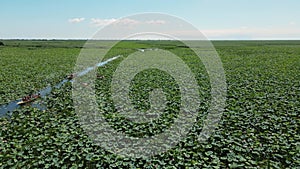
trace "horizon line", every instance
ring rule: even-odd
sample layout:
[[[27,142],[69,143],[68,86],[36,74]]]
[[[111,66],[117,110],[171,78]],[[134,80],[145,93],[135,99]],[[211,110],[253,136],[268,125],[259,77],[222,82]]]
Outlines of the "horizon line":
[[[173,41],[169,39],[94,39],[76,38],[2,38],[4,39],[0,39],[1,40],[34,40],[38,41],[38,40],[42,41],[46,41],[65,40],[70,40],[87,41],[95,40],[112,41],[119,41],[123,40],[130,41],[145,41],[149,40],[149,41],[153,40],[162,41]],[[300,41],[300,39],[282,39],[278,38],[280,39],[204,39],[200,40],[190,39],[185,39],[181,41]]]

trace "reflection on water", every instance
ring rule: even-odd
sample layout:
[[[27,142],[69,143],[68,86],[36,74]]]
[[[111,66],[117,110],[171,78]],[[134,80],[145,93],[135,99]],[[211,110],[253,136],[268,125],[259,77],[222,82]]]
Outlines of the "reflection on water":
[[[17,99],[19,100],[16,100],[4,105],[0,105],[0,117],[2,117],[6,115],[8,115],[10,116],[13,111],[18,108],[23,107],[17,104],[17,103],[21,101],[21,99]],[[67,82],[72,82],[72,80],[66,79],[65,79],[60,82],[52,87],[50,86],[49,86],[44,89],[43,89],[37,93],[36,94],[40,93],[40,97],[43,98],[50,94],[53,88],[61,88],[63,84],[64,84]],[[89,67],[82,71],[78,73],[74,73],[79,77],[82,76],[88,73],[98,67],[104,66],[106,64],[122,56],[120,55],[119,55],[102,62],[98,63],[95,67]],[[35,103],[33,102],[35,101],[31,102],[24,105],[29,106],[37,108],[41,110],[46,110],[47,108],[47,106],[45,104],[41,103]]]

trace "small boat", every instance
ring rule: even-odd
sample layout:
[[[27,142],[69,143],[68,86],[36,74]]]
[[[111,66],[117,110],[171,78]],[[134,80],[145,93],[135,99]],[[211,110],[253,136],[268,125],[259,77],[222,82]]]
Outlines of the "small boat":
[[[103,75],[97,75],[98,80],[99,79],[102,79],[106,77]]]
[[[40,97],[40,94],[36,95],[29,96],[31,97],[27,100],[22,100],[19,102],[16,103],[19,105],[23,105],[27,103],[33,102],[34,101]]]
[[[35,100],[36,99],[32,99],[24,101],[23,100],[17,103],[19,105],[25,105],[23,104],[29,103]]]
[[[75,75],[73,74],[71,74],[67,76],[68,81],[69,80],[72,80],[73,79]]]

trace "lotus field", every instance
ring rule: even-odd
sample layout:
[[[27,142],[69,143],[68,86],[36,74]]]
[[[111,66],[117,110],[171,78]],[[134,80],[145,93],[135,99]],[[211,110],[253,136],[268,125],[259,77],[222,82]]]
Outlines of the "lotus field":
[[[204,65],[191,49],[178,41],[120,41],[105,56],[103,61],[116,56],[121,56],[97,68],[94,86],[88,82],[82,83],[81,88],[94,87],[97,104],[108,124],[116,131],[134,137],[151,137],[163,132],[172,126],[180,111],[180,89],[175,79],[164,71],[157,69],[149,69],[139,72],[130,83],[129,97],[134,108],[140,111],[146,111],[150,109],[152,104],[149,98],[152,91],[158,89],[164,91],[166,104],[162,114],[153,121],[135,122],[129,120],[117,110],[113,102],[110,87],[114,73],[127,56],[137,51],[158,50],[166,50],[176,55],[188,66],[195,77],[199,90],[199,97],[201,101],[198,106],[197,119],[191,126],[187,135],[173,147],[148,158],[134,158],[121,156],[108,150],[94,142],[90,136],[85,132],[75,111],[74,101],[72,95],[72,80],[69,80],[60,87],[53,88],[49,94],[34,101],[35,104],[42,104],[45,108],[41,109],[37,106],[23,105],[5,114],[0,117],[0,168],[150,168],[292,168],[300,168],[300,41],[216,41],[212,42],[222,62],[226,77],[227,91],[225,108],[217,127],[208,139],[201,143],[197,138],[203,128],[203,123],[207,116],[209,107],[211,103],[211,86],[209,76]],[[57,84],[74,72],[74,68],[79,54],[84,47],[85,41],[73,40],[1,40],[3,44],[0,48],[0,105],[4,105]],[[110,41],[101,41],[99,46],[94,47],[100,50],[106,50]]]

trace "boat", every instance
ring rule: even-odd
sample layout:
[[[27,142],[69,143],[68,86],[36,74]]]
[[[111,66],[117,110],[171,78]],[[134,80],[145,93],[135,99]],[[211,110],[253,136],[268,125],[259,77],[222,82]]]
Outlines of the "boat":
[[[71,74],[66,77],[68,78],[66,79],[71,80],[76,76],[74,74]]]
[[[19,105],[23,105],[34,101],[40,97],[40,95],[34,95],[29,97],[31,98],[27,100],[22,100],[16,103]]]
[[[103,75],[97,75],[98,80],[99,79],[102,79],[106,77]]]
[[[23,105],[27,103],[29,103],[35,100],[36,99],[29,99],[31,100],[23,101],[23,100],[17,103],[19,105]]]

